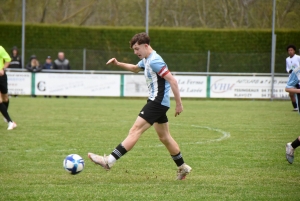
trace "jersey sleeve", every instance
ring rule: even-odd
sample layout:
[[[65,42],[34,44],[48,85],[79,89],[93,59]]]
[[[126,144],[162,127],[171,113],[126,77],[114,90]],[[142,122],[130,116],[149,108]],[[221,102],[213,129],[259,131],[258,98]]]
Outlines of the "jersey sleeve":
[[[144,61],[142,60],[138,62],[137,66],[143,70],[145,69]]]
[[[2,70],[4,65],[4,63],[12,61],[11,60],[11,58],[4,48],[1,46],[0,47],[0,58],[2,61],[0,65],[0,70]]]
[[[167,65],[166,64],[166,63],[161,60],[155,60],[151,61],[150,65],[153,71],[157,73],[159,76],[163,78],[166,75],[170,72],[168,69]]]
[[[299,80],[296,74],[295,73],[291,73],[293,74],[290,74],[286,87],[287,88],[295,88],[295,87],[299,82]]]
[[[286,70],[289,74],[289,72],[290,68],[289,70],[288,60],[286,58]]]

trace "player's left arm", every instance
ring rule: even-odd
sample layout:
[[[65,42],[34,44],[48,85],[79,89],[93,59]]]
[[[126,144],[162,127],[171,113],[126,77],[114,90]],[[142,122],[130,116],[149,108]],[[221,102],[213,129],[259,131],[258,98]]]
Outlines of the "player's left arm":
[[[176,101],[175,117],[181,113],[182,111],[183,113],[183,107],[180,94],[178,85],[177,81],[173,75],[168,70],[168,73],[164,75],[164,77],[163,78],[169,82],[174,95],[175,103]]]

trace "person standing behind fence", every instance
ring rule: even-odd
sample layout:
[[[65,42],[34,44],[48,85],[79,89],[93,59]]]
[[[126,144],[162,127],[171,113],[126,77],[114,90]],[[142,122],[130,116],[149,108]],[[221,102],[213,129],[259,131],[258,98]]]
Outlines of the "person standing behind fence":
[[[0,110],[2,114],[4,117],[4,121],[8,123],[8,127],[7,130],[11,130],[17,127],[17,125],[10,117],[7,110],[9,103],[8,93],[8,89],[7,76],[4,69],[8,67],[11,60],[10,56],[8,54],[5,49],[1,46],[0,47],[0,91]]]
[[[69,62],[69,60],[65,58],[64,52],[59,52],[58,55],[58,59],[55,60],[53,64],[53,69],[62,70],[70,70],[71,68]],[[67,98],[67,96],[64,96],[64,98]],[[59,98],[59,96],[55,96],[58,98]]]
[[[47,56],[46,60],[43,66],[43,69],[49,70],[53,69],[53,65],[52,61],[51,56]]]
[[[15,45],[12,49],[11,59],[12,59],[8,67],[9,68],[21,69],[22,67],[21,57],[19,55],[18,49]]]
[[[25,68],[29,71],[32,72],[40,72],[42,69],[42,65],[41,67],[37,59],[36,55],[32,55],[30,58],[30,60],[28,64],[27,64]]]
[[[295,54],[296,50],[296,47],[293,45],[288,45],[286,49],[289,55],[290,56],[286,58],[286,70],[290,75],[293,71],[293,70],[300,66],[300,56]],[[298,111],[298,107],[299,107],[296,102],[295,93],[289,92],[289,95],[292,102],[293,108],[294,108],[293,111]]]
[[[71,68],[69,62],[69,60],[65,58],[64,52],[59,52],[58,55],[58,59],[55,60],[53,64],[53,69],[64,70],[70,70]]]

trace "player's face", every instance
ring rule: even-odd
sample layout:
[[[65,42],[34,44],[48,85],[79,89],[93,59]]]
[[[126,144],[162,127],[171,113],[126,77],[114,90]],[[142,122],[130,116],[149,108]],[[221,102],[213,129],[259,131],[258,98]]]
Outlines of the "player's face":
[[[134,51],[134,55],[135,54],[141,59],[146,58],[147,56],[147,50],[146,48],[147,44],[140,44],[140,45],[137,43],[135,43],[132,48],[133,48]]]
[[[293,48],[289,48],[288,51],[289,56],[292,57],[295,55],[295,50]]]

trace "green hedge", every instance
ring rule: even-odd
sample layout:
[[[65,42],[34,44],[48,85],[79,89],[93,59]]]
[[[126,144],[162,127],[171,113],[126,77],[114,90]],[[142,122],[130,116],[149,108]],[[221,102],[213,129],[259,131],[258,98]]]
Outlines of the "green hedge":
[[[150,28],[149,32],[151,39],[151,44],[164,58],[173,71],[206,71],[207,55],[207,51],[211,50],[211,63],[210,70],[214,72],[270,72],[271,50],[271,30],[220,30],[181,28]],[[104,69],[103,62],[113,56],[117,56],[119,60],[135,63],[139,60],[129,48],[129,39],[136,33],[144,31],[144,28],[128,27],[82,27],[50,25],[42,25],[26,24],[26,58],[29,58],[33,50],[44,49],[43,54],[47,55],[47,50],[52,53],[57,51],[75,49],[82,50],[83,48],[101,51],[102,56],[101,64],[94,62],[95,66],[91,63],[88,69]],[[276,55],[276,72],[285,72],[285,59],[287,55],[285,49],[288,44],[300,45],[300,31],[279,30],[275,32],[277,36]],[[2,23],[0,26],[1,45],[9,49],[15,45],[21,47],[21,24],[8,24]],[[72,61],[79,61],[74,63],[74,69],[82,69],[82,65],[78,63],[83,56],[74,54],[67,57]],[[93,59],[97,59],[94,55]]]

